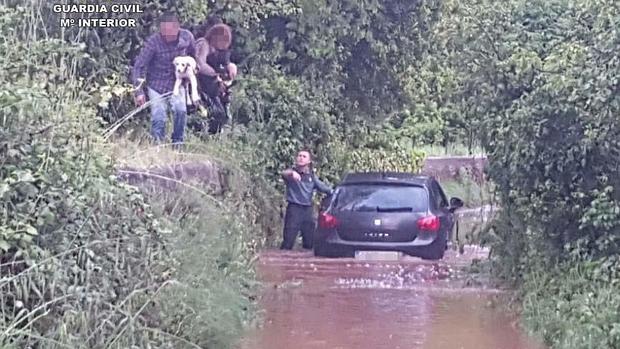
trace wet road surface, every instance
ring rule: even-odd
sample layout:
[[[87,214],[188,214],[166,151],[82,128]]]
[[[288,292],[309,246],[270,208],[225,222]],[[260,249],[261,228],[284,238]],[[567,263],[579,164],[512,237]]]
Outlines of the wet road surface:
[[[471,263],[472,259],[485,257],[486,251],[468,246],[462,256],[451,250],[441,262],[432,262],[406,257],[398,261],[362,261],[354,259],[325,259],[313,257],[311,252],[293,251],[266,251],[261,254],[258,267],[260,276],[267,286],[261,299],[264,322],[263,327],[250,334],[240,346],[244,349],[313,349],[317,348],[336,349],[354,348],[359,349],[541,349],[516,328],[515,319],[499,310],[487,306],[489,299],[501,291],[481,286],[466,286],[467,275],[461,269]]]

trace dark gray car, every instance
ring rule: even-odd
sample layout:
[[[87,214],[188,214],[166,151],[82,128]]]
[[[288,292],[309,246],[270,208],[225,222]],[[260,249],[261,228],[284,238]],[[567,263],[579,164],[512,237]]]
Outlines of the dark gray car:
[[[337,187],[333,195],[324,199],[321,205],[318,225],[314,238],[314,255],[326,257],[353,257],[356,251],[399,251],[409,255],[434,260],[443,258],[448,240],[452,238],[452,233],[455,223],[454,211],[464,205],[460,198],[452,198],[448,201],[439,183],[432,177],[407,173],[390,172],[386,173],[349,173]]]

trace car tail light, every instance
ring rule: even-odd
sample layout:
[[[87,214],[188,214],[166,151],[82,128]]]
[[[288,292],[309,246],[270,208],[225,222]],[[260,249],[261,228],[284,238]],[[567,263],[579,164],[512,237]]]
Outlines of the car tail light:
[[[335,216],[328,214],[330,213],[321,213],[320,215],[319,222],[319,226],[322,228],[333,228],[337,227],[338,223],[338,221]]]
[[[435,232],[439,230],[440,226],[440,220],[437,216],[431,215],[433,216],[424,217],[418,220],[417,223],[418,229],[421,231],[430,231]]]

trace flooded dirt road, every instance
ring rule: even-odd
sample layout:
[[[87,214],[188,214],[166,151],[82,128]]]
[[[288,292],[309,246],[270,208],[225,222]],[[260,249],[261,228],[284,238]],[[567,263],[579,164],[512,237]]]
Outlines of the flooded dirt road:
[[[469,285],[467,275],[461,269],[475,258],[484,258],[485,251],[469,247],[462,256],[451,250],[441,262],[432,262],[406,257],[396,261],[364,261],[353,259],[328,259],[314,258],[310,252],[294,251],[289,252],[267,251],[262,253],[258,267],[261,278],[267,285],[261,301],[264,312],[264,325],[246,338],[241,347],[245,349],[318,349],[384,349],[542,349],[516,329],[515,319],[497,309],[488,306],[489,301],[501,291],[480,286]]]

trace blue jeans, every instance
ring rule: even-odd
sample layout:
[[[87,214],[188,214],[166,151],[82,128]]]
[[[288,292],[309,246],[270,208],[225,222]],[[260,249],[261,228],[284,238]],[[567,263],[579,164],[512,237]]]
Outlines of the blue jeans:
[[[151,133],[157,144],[165,139],[166,133],[167,107],[171,109],[174,117],[172,139],[172,143],[182,143],[183,141],[186,122],[187,108],[185,98],[185,89],[181,85],[179,96],[171,95],[162,99],[161,94],[148,87],[148,96],[151,103]]]

